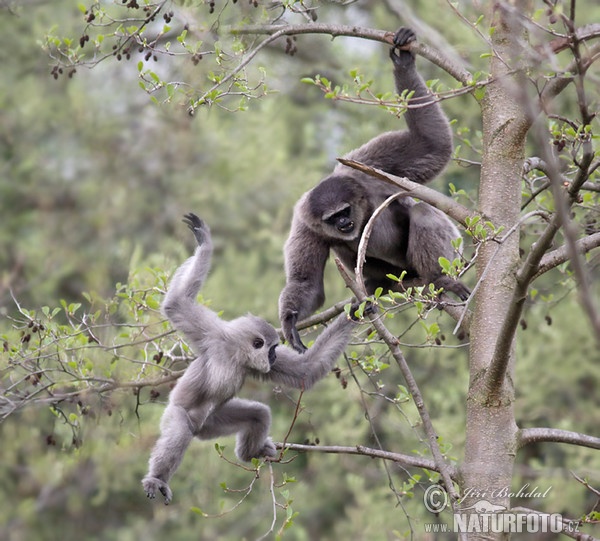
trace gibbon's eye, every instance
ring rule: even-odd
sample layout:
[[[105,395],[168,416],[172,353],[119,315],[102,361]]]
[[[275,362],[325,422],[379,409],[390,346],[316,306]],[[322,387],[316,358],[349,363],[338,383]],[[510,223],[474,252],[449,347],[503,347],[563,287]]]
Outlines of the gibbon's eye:
[[[348,205],[343,208],[335,213],[328,216],[323,216],[323,220],[329,225],[336,226],[340,220],[349,219],[351,211],[350,205]]]
[[[253,342],[253,346],[255,349],[259,349],[263,347],[264,345],[264,340],[261,338],[255,338]]]

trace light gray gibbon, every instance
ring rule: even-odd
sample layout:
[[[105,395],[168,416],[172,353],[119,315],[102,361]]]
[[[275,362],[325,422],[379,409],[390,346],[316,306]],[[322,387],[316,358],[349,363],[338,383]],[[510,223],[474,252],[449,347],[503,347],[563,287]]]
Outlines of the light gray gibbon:
[[[347,268],[355,268],[359,240],[366,224],[376,208],[399,189],[383,181],[338,163],[333,171],[314,188],[303,195],[294,208],[291,230],[284,249],[285,259],[286,284],[279,297],[279,314],[285,339],[299,352],[306,350],[296,328],[296,323],[314,312],[325,301],[323,273],[331,249]],[[393,289],[399,285],[387,278],[388,273],[399,277],[406,270],[404,286],[432,284],[466,301],[471,291],[459,281],[442,274],[438,259],[442,256],[450,260],[457,256],[451,242],[461,234],[444,213],[423,202],[418,203],[410,197],[401,197],[390,204],[376,220],[368,243],[363,271],[367,290],[370,294],[378,287]],[[452,153],[452,135],[448,121],[439,104],[434,100],[416,69],[414,54],[400,48],[417,39],[410,28],[401,28],[395,35],[390,54],[393,65],[397,93],[407,90],[415,92],[408,103],[419,107],[409,108],[405,114],[408,130],[383,133],[350,153],[345,157],[422,184],[431,180],[442,171],[449,161]]]
[[[353,321],[342,313],[321,334],[310,349],[303,355],[288,347],[279,344],[279,337],[274,327],[259,317],[248,315],[229,321],[224,321],[214,312],[197,302],[196,298],[210,269],[213,244],[208,226],[195,215],[190,213],[184,216],[184,221],[193,232],[198,244],[194,254],[174,274],[161,307],[164,314],[176,329],[184,334],[197,357],[189,366],[172,390],[160,424],[161,434],[151,453],[148,473],[142,482],[146,495],[154,499],[158,490],[162,493],[166,505],[172,500],[172,492],[168,483],[181,461],[192,438],[209,439],[237,433],[236,454],[241,460],[248,461],[254,458],[276,456],[276,449],[268,435],[271,421],[270,408],[265,404],[235,397],[248,374],[305,391],[329,372],[345,348],[354,327]]]

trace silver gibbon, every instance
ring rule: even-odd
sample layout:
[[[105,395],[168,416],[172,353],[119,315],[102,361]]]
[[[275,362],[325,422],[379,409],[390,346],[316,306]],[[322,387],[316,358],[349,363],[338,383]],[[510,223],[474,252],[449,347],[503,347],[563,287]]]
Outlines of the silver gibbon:
[[[290,348],[279,344],[279,337],[274,327],[259,317],[248,315],[229,321],[224,321],[214,312],[197,302],[196,298],[211,266],[212,242],[209,227],[195,215],[190,213],[183,220],[193,232],[198,244],[194,255],[179,268],[174,275],[161,308],[174,327],[186,336],[197,357],[188,367],[171,392],[168,403],[161,420],[161,434],[151,454],[148,473],[142,483],[148,498],[155,498],[157,491],[161,491],[166,505],[172,500],[172,492],[168,483],[181,461],[192,438],[209,439],[237,433],[236,454],[241,460],[248,461],[253,458],[274,456],[277,450],[268,435],[271,419],[270,408],[263,403],[234,397],[242,386],[247,374],[300,389],[307,389],[329,372],[345,348],[353,330],[353,320],[342,314],[325,329],[306,353],[302,355]]]
[[[295,206],[290,233],[284,249],[285,257],[286,283],[279,300],[280,319],[285,338],[298,352],[305,350],[295,325],[324,303],[323,272],[331,249],[347,268],[355,268],[358,245],[363,229],[376,208],[400,189],[339,163],[332,173],[311,190],[303,195]],[[370,294],[379,286],[390,289],[399,285],[387,278],[388,273],[399,277],[406,270],[404,285],[424,285],[430,283],[465,300],[470,294],[469,289],[459,281],[442,274],[438,260],[441,255],[451,260],[457,255],[450,241],[461,236],[459,231],[442,212],[423,202],[418,203],[410,197],[402,197],[391,203],[378,218],[371,233],[363,269],[367,290]],[[439,104],[434,100],[416,69],[414,54],[401,48],[416,39],[412,29],[402,28],[396,32],[390,55],[393,65],[397,92],[402,93],[406,88],[413,93],[408,105],[416,106],[405,111],[407,130],[383,133],[349,154],[348,158],[419,183],[427,183],[442,171],[450,159],[452,150],[452,135],[448,121]]]

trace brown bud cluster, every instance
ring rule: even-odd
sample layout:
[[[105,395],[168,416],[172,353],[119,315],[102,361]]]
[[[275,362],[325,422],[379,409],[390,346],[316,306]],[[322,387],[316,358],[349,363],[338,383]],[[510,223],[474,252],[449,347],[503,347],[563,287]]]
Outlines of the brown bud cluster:
[[[291,37],[287,37],[286,40],[286,44],[285,53],[293,57],[296,52],[297,52],[297,48],[295,44],[296,40],[295,36]]]

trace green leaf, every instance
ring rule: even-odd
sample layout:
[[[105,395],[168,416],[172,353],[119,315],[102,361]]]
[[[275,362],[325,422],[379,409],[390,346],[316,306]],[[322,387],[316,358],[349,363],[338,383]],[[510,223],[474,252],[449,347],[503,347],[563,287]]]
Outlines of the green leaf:
[[[443,257],[438,257],[438,262],[441,267],[443,272],[447,274],[448,273],[450,272],[451,268],[451,264],[450,262],[447,258]]]
[[[187,36],[187,30],[184,29],[181,34],[177,37],[177,39],[180,43],[184,43]]]

